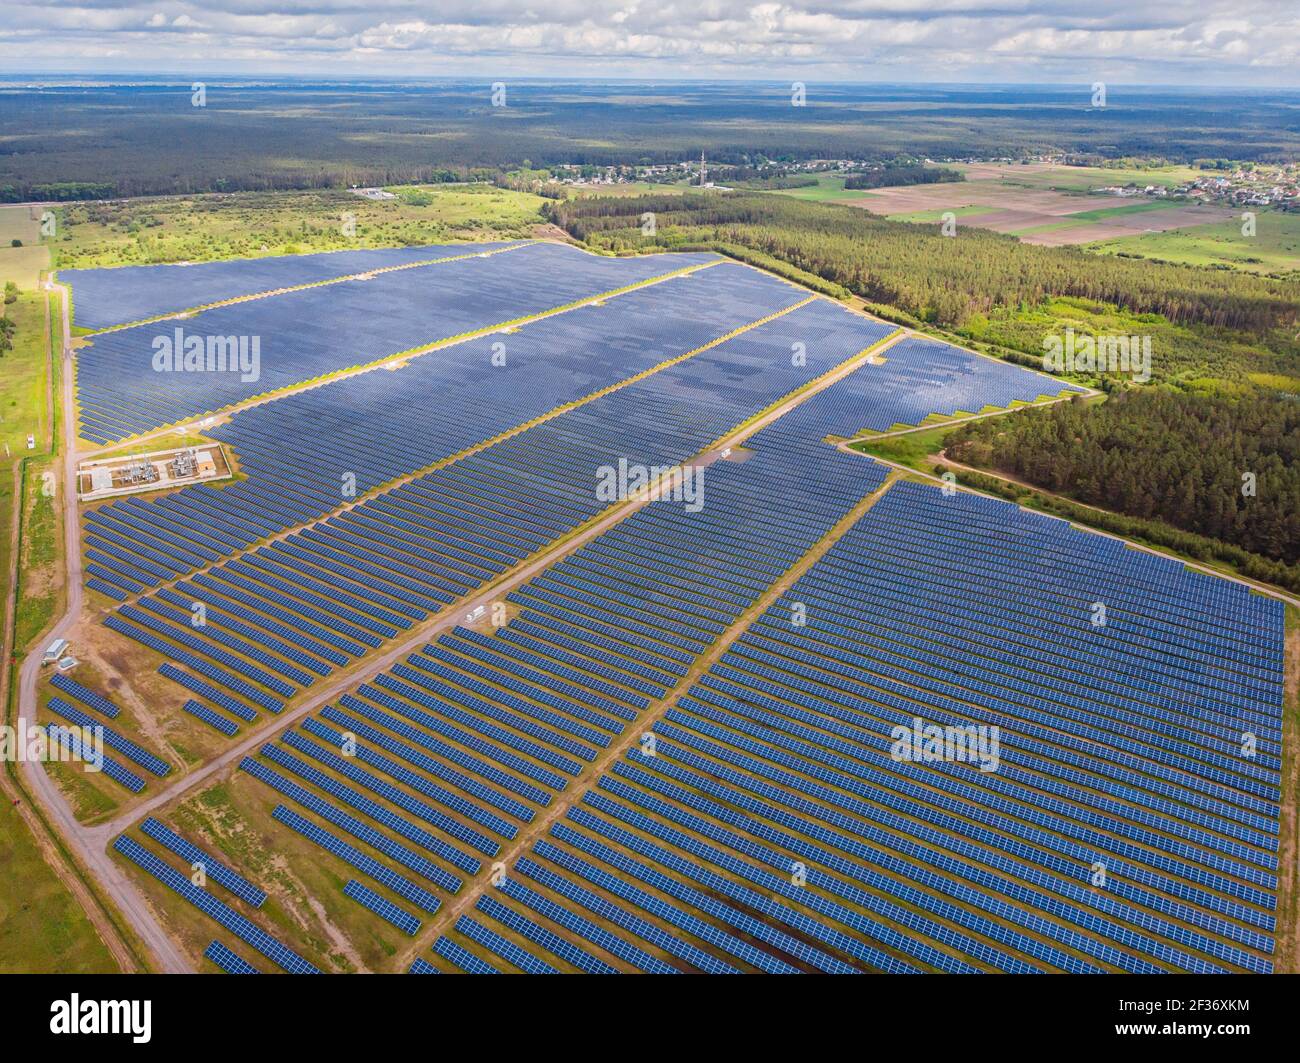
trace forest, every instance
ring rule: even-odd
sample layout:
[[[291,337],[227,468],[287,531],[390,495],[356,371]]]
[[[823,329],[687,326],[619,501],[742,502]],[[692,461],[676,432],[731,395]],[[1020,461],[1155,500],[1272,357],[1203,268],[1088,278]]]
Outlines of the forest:
[[[1034,306],[1053,296],[1070,296],[1108,304],[1136,314],[1155,314],[1172,324],[1234,330],[1260,338],[1294,328],[1300,303],[1300,277],[1281,281],[1235,272],[1093,255],[1079,249],[1041,247],[1022,243],[1014,237],[968,227],[949,238],[938,227],[887,221],[856,207],[806,202],[762,192],[580,199],[547,205],[549,216],[573,236],[613,252],[659,246],[733,249],[777,260],[881,307],[894,307],[922,322],[958,329],[976,317],[1004,309]],[[640,218],[645,212],[655,215],[655,235],[643,235]],[[1296,354],[1295,347],[1283,346],[1283,354]]]
[[[959,171],[944,167],[930,167],[922,165],[886,165],[880,169],[867,172],[849,175],[844,182],[845,189],[869,189],[920,184],[959,182],[964,180],[964,175]]]
[[[1142,519],[1159,518],[1183,530],[1228,542],[1260,556],[1290,564],[1300,563],[1300,402],[1280,395],[1220,396],[1184,394],[1165,389],[1135,389],[1115,395],[1101,405],[1075,401],[965,424],[946,438],[946,452],[953,461],[995,470],[1086,503]]]
[[[793,106],[789,82],[510,81],[501,107],[492,106],[490,78],[475,82],[441,79],[354,81],[219,78],[207,81],[204,107],[191,106],[191,77],[137,76],[123,84],[106,77],[82,76],[75,79],[0,77],[0,200],[65,199],[427,182],[448,171],[456,175],[563,163],[603,165],[681,162],[705,151],[711,164],[747,166],[766,159],[849,158],[882,164],[902,154],[939,159],[1018,157],[1052,151],[1090,155],[1159,157],[1180,163],[1205,158],[1280,160],[1300,153],[1294,93],[1260,90],[1249,93],[1249,123],[1241,106],[1226,107],[1222,91],[1185,92],[1112,86],[1107,109],[1089,107],[1090,87],[806,84],[803,106]]]

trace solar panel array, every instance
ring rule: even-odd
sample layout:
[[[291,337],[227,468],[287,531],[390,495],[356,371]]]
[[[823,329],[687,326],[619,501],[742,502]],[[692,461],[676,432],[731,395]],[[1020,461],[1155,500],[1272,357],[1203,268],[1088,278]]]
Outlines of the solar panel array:
[[[433,944],[433,951],[464,973],[475,974],[500,974],[500,970],[469,951],[450,938],[442,936]]]
[[[105,755],[101,757],[95,754],[93,750],[87,750],[79,735],[65,727],[49,722],[46,726],[46,733],[68,751],[77,760],[90,765],[98,761],[100,770],[108,777],[134,793],[140,792],[145,786],[145,780],[119,763]]]
[[[831,434],[849,436],[865,431],[885,431],[900,425],[919,425],[931,415],[953,416],[959,413],[979,413],[985,406],[1006,407],[1015,402],[1032,402],[1042,396],[1056,396],[1064,392],[1083,393],[1083,389],[1031,370],[977,354],[941,341],[911,335],[883,351],[884,364],[868,366],[854,375],[838,395],[841,408],[837,410]]]
[[[421,924],[390,895],[434,914],[560,797],[570,805],[442,934],[410,971],[885,972],[1271,971],[1276,927],[1282,707],[1282,608],[1239,587],[1003,503],[898,481],[758,618],[747,616],[767,590],[886,478],[882,465],[829,448],[822,439],[1037,397],[1045,378],[926,340],[908,339],[751,436],[742,451],[703,469],[703,507],[666,499],[647,505],[507,595],[509,621],[491,633],[459,626],[266,744],[240,767],[284,799],[272,816],[376,884],[349,880],[343,892],[412,936]],[[683,460],[891,331],[820,300],[285,539],[150,595],[110,617],[113,626],[168,654],[162,670],[211,702],[278,710],[299,689],[362,656],[580,525],[608,504],[593,492],[594,470],[619,462],[667,466]],[[231,544],[184,533],[142,558],[152,586],[205,564]],[[102,556],[175,517],[124,507],[115,529],[97,525]],[[725,635],[729,644],[635,743],[625,743]],[[577,795],[564,796],[587,765],[620,739],[628,750]],[[572,369],[588,388],[617,362],[594,351]],[[119,850],[184,895],[172,879],[119,839]],[[266,451],[263,489],[290,473]],[[952,755],[961,739],[978,739],[983,763]],[[204,601],[208,623],[188,625],[192,602]]]
[[[193,885],[188,879],[147,849],[126,835],[120,835],[114,843],[114,849],[199,910],[291,974],[309,974],[320,973],[319,969],[285,946],[250,920],[203,889]]]
[[[192,699],[187,699],[182,706],[182,710],[199,719],[228,737],[232,736],[237,733],[238,727],[234,722],[216,712],[210,708]]]
[[[658,255],[618,259],[589,255],[563,245],[534,244],[497,255],[447,261],[200,311],[183,319],[147,323],[97,335],[77,352],[76,379],[82,437],[105,444],[209,413],[318,377],[550,310],[693,265],[716,261],[712,255]],[[213,365],[218,367],[216,340],[226,338],[244,341],[244,371],[228,353],[223,368],[199,371],[156,366],[167,342],[176,350],[178,333],[183,347],[199,341],[206,359],[209,339],[213,340]],[[259,356],[252,360],[254,338]]]
[[[820,536],[885,479],[881,465],[824,448],[812,455],[760,452],[743,461],[718,461],[707,469],[707,505],[696,512],[670,500],[648,505],[526,586],[517,601],[518,617],[492,636],[461,626],[321,712],[261,751],[272,766],[247,758],[241,768],[307,809],[326,816],[381,855],[419,873],[447,894],[460,889],[461,879],[437,880],[447,867],[472,875],[563,789],[571,778],[650,704],[676,684],[694,659]],[[292,819],[281,805],[274,815],[284,823]]]
[[[633,746],[479,902],[506,931],[581,970],[585,955],[639,969],[692,970],[1068,971],[1271,971],[1276,907],[1283,617],[1279,602],[1011,505],[901,481],[745,632],[654,728],[654,744]],[[990,772],[973,763],[895,758],[896,740],[919,720],[940,726],[997,726],[1000,763]],[[817,441],[837,423],[846,379],[748,441],[760,449],[788,443],[787,454],[828,452]],[[447,935],[459,949],[490,965],[504,958],[485,936]],[[1107,624],[1093,626],[1097,600],[1107,605]],[[1258,752],[1243,756],[1243,735]]]
[[[155,818],[149,816],[140,825],[140,831],[191,863],[191,868],[201,867],[206,877],[219,884],[255,908],[260,908],[267,898],[265,892],[249,883],[245,878],[205,851],[189,842]]]
[[[275,818],[357,869],[362,871],[428,913],[436,912],[441,902],[426,890],[405,877],[396,873],[371,857],[283,805],[278,805],[272,814]]]
[[[1002,503],[901,482],[745,633],[655,728],[654,756],[635,748],[591,789],[514,870],[521,879],[634,900],[644,919],[643,885],[690,905],[658,917],[681,931],[693,909],[765,940],[778,957],[828,971],[849,958],[864,970],[1270,971],[1275,915],[1282,609],[1240,588]],[[917,717],[929,724],[1000,728],[1000,764],[991,772],[970,763],[896,758],[896,726],[910,730]],[[737,941],[713,943],[748,969],[771,959],[741,955]],[[1107,625],[1094,628],[1089,604],[1101,597],[1109,603]],[[1241,729],[1257,735],[1258,756],[1240,755]],[[750,911],[764,913],[764,928],[746,923]],[[772,937],[782,923],[799,937]],[[792,624],[798,602],[807,620]]]
[[[193,668],[205,655],[205,677],[273,712],[306,680],[328,668],[320,648],[355,658],[507,571],[607,508],[611,502],[596,490],[602,469],[615,470],[623,460],[649,468],[682,463],[755,415],[893,331],[825,301],[816,300],[695,356],[339,514],[285,540],[268,544],[178,585],[109,616],[104,623]],[[201,601],[208,607],[205,626],[192,628],[186,602]],[[793,365],[791,350],[802,344],[805,360]]]
[[[733,330],[807,298],[799,288],[738,265],[723,264],[690,281],[681,279],[629,292],[599,306],[588,306],[530,324],[513,335],[496,334],[423,355],[397,371],[376,371],[336,381],[239,412],[209,435],[236,448],[242,480],[218,485],[197,484],[159,497],[123,497],[87,513],[103,577],[125,581],[122,590],[135,591],[194,565],[207,563],[266,537],[318,518],[345,503],[344,481],[356,496],[444,459],[574,401],[721,338]],[[430,396],[437,396],[439,417],[428,416]],[[157,555],[141,555],[136,547],[150,547]]]
[[[374,891],[355,880],[349,880],[344,889],[344,893],[411,937],[418,933],[421,924],[420,920],[399,908]]]
[[[119,715],[120,709],[103,695],[86,687],[76,680],[60,672],[54,672],[50,678],[50,684],[60,691],[90,707],[109,719],[115,718]]]
[[[434,245],[398,248],[349,250],[196,263],[59,270],[58,279],[71,286],[76,325],[86,328],[101,329],[243,297],[332,280],[350,275],[488,251],[512,245],[508,241],[470,244]]]
[[[137,744],[105,726],[81,710],[57,697],[51,697],[47,705],[51,711],[78,727],[92,729],[101,734],[104,744],[159,777],[166,776],[171,770],[171,765]]]

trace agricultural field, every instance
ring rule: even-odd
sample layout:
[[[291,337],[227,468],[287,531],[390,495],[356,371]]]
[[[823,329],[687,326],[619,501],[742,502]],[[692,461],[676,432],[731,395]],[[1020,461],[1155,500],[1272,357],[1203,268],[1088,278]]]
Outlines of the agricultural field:
[[[1119,166],[1078,166],[1031,162],[1027,163],[990,163],[952,164],[954,168],[962,171],[970,181],[994,180],[1009,185],[1017,185],[1025,188],[1077,192],[1087,192],[1106,186],[1133,184],[1173,188],[1203,175],[1202,171],[1190,166],[1169,165],[1138,168]]]
[[[1222,224],[1237,214],[1226,208],[1143,197],[1123,198],[1093,194],[1095,189],[1132,182],[1170,188],[1198,173],[1186,167],[1163,167],[1148,171],[1066,166],[1038,163],[1022,165],[955,165],[967,178],[961,182],[874,189],[852,197],[847,190],[832,197],[894,220],[936,224],[945,212],[953,212],[960,224],[1015,235],[1025,242],[1050,246],[1091,244],[1097,241]]]
[[[25,973],[46,974],[116,973],[117,967],[73,898],[59,883],[30,834],[13,813],[6,813],[15,819],[0,826],[0,928],[0,973],[9,975]]]
[[[16,301],[3,307],[4,316],[14,322],[13,349],[0,353],[0,455],[7,469],[8,460],[27,454],[27,436],[33,435],[39,447],[44,448],[49,432],[47,407],[48,343],[45,296],[41,293],[25,292]]]
[[[44,728],[101,727],[103,770],[51,765],[50,783],[164,933],[169,964],[196,971],[543,972],[1270,971],[1291,961],[1275,954],[1281,749],[1284,611],[1276,600],[1015,506],[918,479],[940,433],[964,418],[1097,397],[1087,388],[890,324],[755,268],[703,252],[603,258],[568,245],[531,242],[396,262],[383,252],[137,270],[66,270],[76,312],[98,327],[77,350],[78,432],[94,445],[126,451],[159,430],[228,448],[240,477],[76,506],[86,598],[70,634],[76,667],[38,674],[33,716]],[[244,388],[207,380],[204,403],[153,387],[151,317],[178,315],[187,332],[261,335],[264,377]],[[300,336],[327,304],[338,312],[287,372],[269,359],[279,332]],[[925,756],[926,725],[975,738],[967,759],[937,765]],[[1102,693],[1085,686],[1065,645],[1115,678]],[[1259,759],[1234,756],[1234,719],[1258,731]],[[1088,866],[1101,859],[1114,885],[1105,895],[1089,887]],[[1112,621],[1096,628],[1087,605],[1101,594]],[[869,436],[879,461],[842,442]]]
[[[1160,232],[1112,238],[1086,245],[1092,251],[1219,268],[1228,268],[1266,274],[1283,274],[1300,270],[1300,214],[1269,210],[1257,211],[1254,236],[1244,236],[1241,218],[1187,228],[1177,228]]]
[[[38,210],[23,206],[0,206],[0,286],[12,281],[23,290],[33,290],[39,283],[41,272],[50,268],[49,248],[42,242]]]

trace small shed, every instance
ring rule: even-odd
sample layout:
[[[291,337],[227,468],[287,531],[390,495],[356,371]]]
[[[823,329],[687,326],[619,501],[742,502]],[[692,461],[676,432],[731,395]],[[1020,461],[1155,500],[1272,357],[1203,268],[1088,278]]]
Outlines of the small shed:
[[[68,640],[60,638],[52,641],[47,647],[43,655],[43,663],[48,664],[56,661],[63,656],[69,645]]]

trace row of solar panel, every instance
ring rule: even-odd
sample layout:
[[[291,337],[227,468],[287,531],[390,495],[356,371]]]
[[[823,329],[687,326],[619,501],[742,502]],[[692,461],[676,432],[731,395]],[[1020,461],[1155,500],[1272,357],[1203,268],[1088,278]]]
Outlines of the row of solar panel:
[[[448,599],[465,593],[594,515],[607,504],[594,489],[594,475],[617,455],[646,456],[654,466],[679,462],[819,372],[832,367],[887,329],[821,302],[805,306],[704,353],[333,518],[288,542],[273,544],[199,576],[160,602],[145,599],[146,608],[128,606],[105,622],[191,667],[199,652],[215,661],[203,675],[245,697],[262,685],[255,703],[274,712],[295,688],[285,677],[301,683],[327,666],[303,640],[343,650],[375,645],[426,614],[402,601],[417,584]],[[690,403],[678,397],[693,373],[708,381],[734,378],[743,369],[744,386],[726,386],[721,394],[690,392]],[[810,336],[808,366],[789,367],[791,336]],[[196,601],[207,610],[202,628],[177,623]],[[173,642],[197,653],[183,658]],[[186,611],[182,594],[197,594]],[[299,632],[291,644],[285,630]],[[375,575],[358,570],[367,563]],[[263,617],[277,627],[268,632]]]
[[[588,255],[561,245],[533,244],[488,257],[459,258],[376,275],[363,283],[348,281],[205,310],[185,318],[184,323],[156,322],[100,334],[78,352],[76,381],[83,436],[97,443],[107,443],[208,413],[336,371],[548,311],[713,259],[705,254],[612,259]],[[173,344],[174,360],[157,371],[159,336]]]
[[[753,270],[724,263],[688,283],[666,283],[632,291],[599,306],[588,306],[539,321],[507,336],[498,334],[422,355],[395,372],[373,372],[339,380],[239,412],[210,435],[236,449],[242,479],[219,486],[194,485],[155,499],[128,496],[97,509],[96,523],[150,546],[157,539],[180,551],[221,556],[290,527],[316,519],[358,495],[443,460],[556,409],[700,347],[804,297],[798,289]],[[428,418],[428,395],[438,395],[441,416]]]

